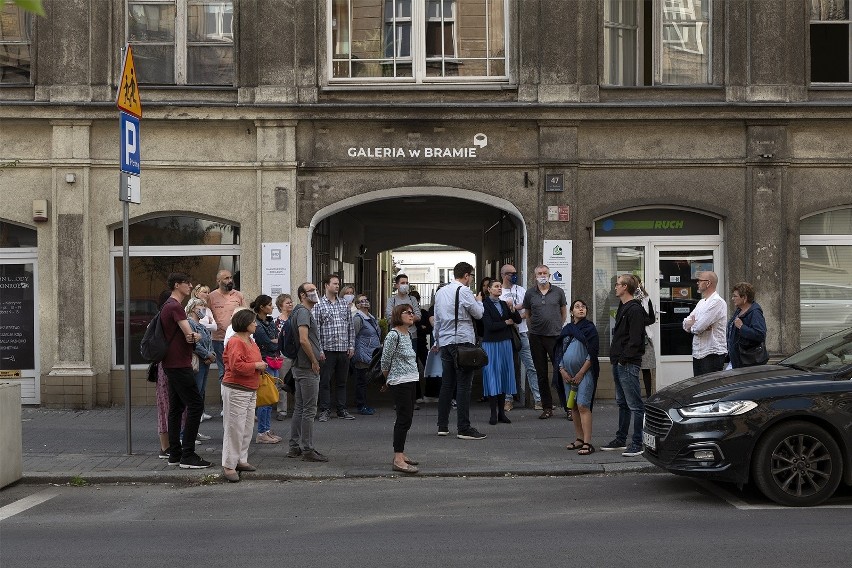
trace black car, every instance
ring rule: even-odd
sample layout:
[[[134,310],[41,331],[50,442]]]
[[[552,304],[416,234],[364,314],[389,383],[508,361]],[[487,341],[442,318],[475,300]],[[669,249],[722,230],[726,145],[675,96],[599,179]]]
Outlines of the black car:
[[[645,446],[643,454],[646,459],[672,473],[745,485],[752,482],[770,499],[787,506],[807,506],[819,504],[834,494],[841,481],[852,486],[852,329],[847,329],[813,344],[777,364],[735,369],[690,378],[661,390],[647,400],[643,437]]]

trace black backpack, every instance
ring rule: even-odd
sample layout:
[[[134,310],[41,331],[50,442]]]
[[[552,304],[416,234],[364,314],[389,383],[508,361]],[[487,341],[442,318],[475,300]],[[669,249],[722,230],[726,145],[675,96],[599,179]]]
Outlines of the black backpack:
[[[169,343],[166,339],[163,331],[159,311],[149,323],[140,344],[140,352],[143,358],[147,361],[156,363],[162,361],[167,355]]]
[[[300,308],[298,306],[291,314],[287,321],[282,327],[280,334],[279,345],[283,356],[292,360],[296,359],[300,346],[299,330],[294,321],[295,310]]]

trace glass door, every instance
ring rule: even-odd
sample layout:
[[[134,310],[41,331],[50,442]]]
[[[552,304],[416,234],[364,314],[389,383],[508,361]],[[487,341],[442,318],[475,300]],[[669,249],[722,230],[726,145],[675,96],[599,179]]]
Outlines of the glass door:
[[[658,355],[657,384],[659,389],[680,380],[692,376],[692,335],[683,330],[682,322],[695,307],[701,298],[697,288],[697,274],[702,271],[713,271],[720,274],[719,247],[678,247],[659,245],[654,247],[657,271],[655,282],[657,290],[651,296],[658,298],[655,347]],[[718,290],[724,290],[724,284],[720,281]]]

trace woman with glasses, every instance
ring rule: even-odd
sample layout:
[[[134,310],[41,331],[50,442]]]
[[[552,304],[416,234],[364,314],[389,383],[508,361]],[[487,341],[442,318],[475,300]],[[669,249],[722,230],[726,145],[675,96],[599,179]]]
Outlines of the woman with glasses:
[[[396,420],[394,425],[392,470],[408,474],[418,474],[417,462],[409,458],[404,451],[408,431],[412,424],[416,395],[416,384],[419,380],[419,373],[414,349],[408,333],[410,328],[415,322],[415,312],[410,304],[400,304],[393,308],[390,323],[393,327],[388,333],[385,339],[381,359],[381,368],[387,383],[381,390],[390,390],[395,404]]]
[[[488,363],[483,369],[483,396],[489,399],[491,411],[490,424],[495,426],[498,422],[507,424],[512,422],[505,414],[505,403],[507,395],[511,398],[517,391],[515,378],[511,332],[511,327],[521,322],[521,315],[500,298],[502,291],[502,283],[498,280],[493,280],[488,287],[488,296],[483,299],[483,317],[481,318],[483,329],[482,347],[488,357]]]
[[[753,286],[746,282],[740,282],[732,287],[732,301],[736,309],[728,323],[727,330],[727,346],[731,367],[736,368],[748,366],[742,362],[739,351],[739,345],[746,347],[755,347],[765,342],[767,327],[761,306],[755,300],[755,294]],[[750,365],[762,364],[755,362]]]
[[[355,400],[358,413],[362,415],[373,415],[376,411],[366,403],[368,381],[366,372],[374,352],[381,344],[381,331],[377,319],[370,311],[371,304],[368,297],[363,293],[356,296],[355,303],[357,310],[352,319],[353,328],[355,336],[355,352],[353,356],[356,382],[355,391]]]

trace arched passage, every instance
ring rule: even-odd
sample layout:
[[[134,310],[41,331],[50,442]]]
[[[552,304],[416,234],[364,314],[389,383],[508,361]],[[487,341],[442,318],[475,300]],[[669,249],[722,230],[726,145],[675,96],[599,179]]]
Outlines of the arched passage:
[[[355,283],[360,290],[371,293],[375,299],[383,293],[378,270],[374,263],[378,252],[412,244],[433,243],[455,246],[473,252],[477,258],[477,274],[497,273],[500,263],[514,263],[522,273],[527,262],[527,230],[520,211],[508,200],[469,190],[449,187],[390,188],[358,195],[339,201],[316,212],[310,222],[308,238],[307,273],[310,280],[319,281],[325,272],[342,273],[344,281]]]

